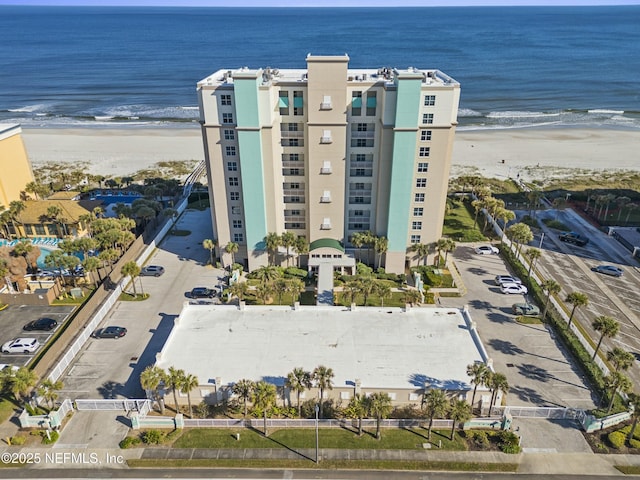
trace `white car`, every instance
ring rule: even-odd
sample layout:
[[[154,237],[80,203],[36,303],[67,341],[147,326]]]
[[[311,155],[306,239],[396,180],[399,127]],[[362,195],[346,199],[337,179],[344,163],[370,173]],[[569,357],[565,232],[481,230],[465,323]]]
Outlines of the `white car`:
[[[37,339],[33,338],[18,338],[2,345],[2,353],[31,353],[35,352],[40,345]]]
[[[494,254],[498,254],[500,250],[496,247],[492,245],[482,245],[484,246],[479,246],[474,249],[476,254],[489,255]]]
[[[500,285],[500,289],[503,294],[526,294],[528,291],[527,287],[521,284],[511,283],[504,283]]]
[[[505,283],[509,283],[522,284],[522,282],[519,278],[507,275],[499,275],[497,276],[496,276],[494,281],[497,286],[499,286]]]

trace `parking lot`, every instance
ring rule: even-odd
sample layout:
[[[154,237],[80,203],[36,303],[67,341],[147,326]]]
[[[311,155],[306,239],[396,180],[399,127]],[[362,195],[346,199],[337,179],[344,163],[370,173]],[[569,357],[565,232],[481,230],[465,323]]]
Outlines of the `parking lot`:
[[[26,365],[37,352],[62,325],[69,317],[76,307],[70,306],[26,306],[10,305],[5,309],[0,312],[0,323],[2,326],[2,334],[0,337],[0,345],[17,338],[36,338],[41,345],[37,351],[31,354],[17,353],[7,354],[0,352],[0,364],[20,366]],[[28,323],[43,318],[49,318],[57,321],[58,325],[53,331],[24,331],[23,327]]]

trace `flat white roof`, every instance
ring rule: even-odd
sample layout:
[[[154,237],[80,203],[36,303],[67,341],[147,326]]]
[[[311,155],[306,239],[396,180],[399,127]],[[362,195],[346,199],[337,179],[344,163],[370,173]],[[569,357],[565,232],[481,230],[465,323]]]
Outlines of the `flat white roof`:
[[[0,140],[2,140],[21,133],[21,126],[18,124],[0,123]]]
[[[334,369],[334,387],[353,386],[356,379],[360,380],[363,388],[398,389],[421,389],[426,384],[452,390],[471,389],[465,366],[483,360],[461,312],[456,309],[420,307],[404,311],[398,308],[357,307],[354,312],[342,307],[302,307],[296,311],[288,307],[250,306],[243,310],[227,305],[185,305],[156,363],[162,368],[176,367],[198,377],[200,385],[213,384],[218,376],[222,385],[232,384],[243,378],[282,385],[288,373],[298,366],[312,371],[319,364]]]

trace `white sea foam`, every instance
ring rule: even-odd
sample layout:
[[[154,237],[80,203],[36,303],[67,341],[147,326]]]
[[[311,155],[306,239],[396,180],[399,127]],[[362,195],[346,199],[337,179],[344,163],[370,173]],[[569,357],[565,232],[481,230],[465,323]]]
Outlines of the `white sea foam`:
[[[476,111],[472,109],[463,108],[459,108],[458,113],[458,117],[481,117],[484,115],[480,112]]]
[[[46,108],[46,104],[36,104],[32,105],[29,105],[18,108],[12,109],[8,109],[9,112],[16,113],[32,113],[36,112],[41,111]]]
[[[495,112],[491,112],[486,115],[487,118],[499,118],[503,119],[516,118],[524,118],[547,117],[556,117],[560,116],[560,112],[551,113],[539,112],[515,111],[497,111]]]
[[[598,109],[591,109],[587,111],[590,114],[606,114],[617,115],[621,115],[625,113],[623,110],[618,110]]]

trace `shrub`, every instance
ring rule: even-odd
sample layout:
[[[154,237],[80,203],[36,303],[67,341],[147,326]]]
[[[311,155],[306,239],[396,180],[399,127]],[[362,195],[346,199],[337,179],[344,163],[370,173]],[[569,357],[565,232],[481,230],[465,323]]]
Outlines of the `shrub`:
[[[599,442],[595,444],[595,448],[600,452],[604,453],[608,453],[609,451],[608,447],[602,443],[599,443]]]
[[[51,431],[49,432],[49,436],[47,436],[47,431],[43,430],[39,433],[42,437],[42,443],[45,444],[52,444],[56,442],[59,438],[59,432],[55,431]]]
[[[614,431],[609,433],[607,437],[608,442],[610,446],[616,449],[619,449],[624,446],[626,438],[625,434],[620,431]]]
[[[21,446],[19,445],[24,445],[25,441],[26,443],[26,438],[27,437],[18,435],[10,438],[10,445]]]
[[[529,215],[525,215],[521,218],[520,222],[525,224],[533,228],[540,228],[537,218],[534,218]]]
[[[119,444],[120,448],[123,449],[131,448],[140,444],[141,441],[139,437],[125,437]]]
[[[157,445],[162,443],[164,439],[165,435],[164,433],[158,430],[152,430],[147,431],[143,433],[141,437],[142,441],[146,444],[153,445]]]
[[[640,441],[634,438],[632,438],[629,442],[629,446],[632,448],[636,449],[640,448]]]
[[[570,231],[569,227],[563,223],[557,220],[553,219],[543,219],[542,221],[547,227],[558,230],[565,231]]]
[[[471,430],[464,432],[469,440],[474,446],[474,447],[482,450],[486,450],[490,448],[490,442],[487,433],[484,431],[476,431]]]
[[[508,431],[503,431],[500,436],[500,442],[499,447],[503,453],[514,454],[520,453],[521,449],[519,445],[519,437],[515,433]]]
[[[308,272],[306,270],[295,267],[287,267],[284,271],[285,276],[290,277],[297,277],[303,279],[307,277],[308,276]]]

